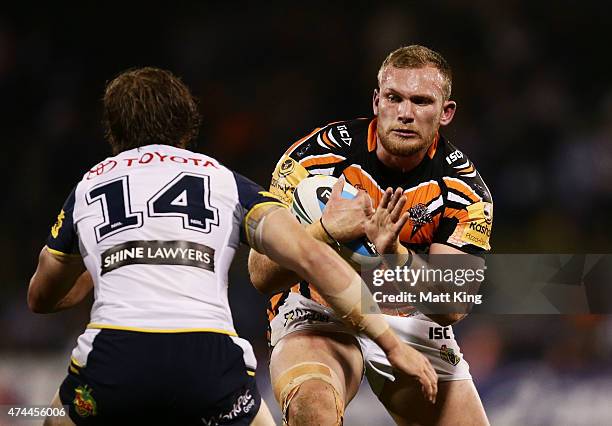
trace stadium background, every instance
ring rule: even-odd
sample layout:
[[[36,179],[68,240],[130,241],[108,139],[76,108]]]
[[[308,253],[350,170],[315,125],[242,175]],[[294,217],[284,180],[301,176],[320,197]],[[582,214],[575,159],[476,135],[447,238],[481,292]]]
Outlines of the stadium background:
[[[459,102],[458,113],[445,135],[472,158],[494,195],[495,217],[492,244],[496,253],[610,253],[612,190],[612,87],[610,83],[608,18],[612,7],[600,2],[492,2],[477,0],[468,8],[452,1],[383,3],[379,2],[323,3],[300,9],[284,4],[186,4],[172,9],[118,5],[29,6],[0,12],[0,103],[2,123],[2,277],[0,287],[0,403],[46,403],[66,371],[69,353],[87,320],[88,306],[48,317],[29,313],[24,295],[41,246],[65,198],[84,171],[109,154],[100,125],[100,100],[105,82],[125,68],[147,65],[167,68],[181,76],[199,98],[204,119],[197,150],[213,156],[266,187],[276,159],[293,140],[326,122],[369,115],[377,68],[388,52],[402,45],[420,43],[442,52],[454,69],[453,98]],[[612,419],[609,397],[612,392],[612,316],[494,316],[474,315],[455,328],[493,424],[609,424]],[[269,397],[265,339],[265,300],[249,286],[244,249],[235,261],[231,281],[231,300],[239,333],[254,342],[260,361],[259,378],[263,392]],[[383,425],[391,422],[366,388],[348,409],[347,425]]]

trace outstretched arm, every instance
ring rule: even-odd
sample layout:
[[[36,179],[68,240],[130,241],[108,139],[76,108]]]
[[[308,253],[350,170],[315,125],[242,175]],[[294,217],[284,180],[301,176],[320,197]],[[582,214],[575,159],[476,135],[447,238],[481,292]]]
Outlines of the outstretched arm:
[[[433,402],[437,391],[437,376],[427,359],[415,350],[402,343],[379,313],[369,314],[376,305],[368,289],[364,285],[358,274],[327,245],[312,238],[286,210],[273,206],[265,206],[249,215],[250,224],[246,223],[251,247],[278,263],[294,271],[300,276],[312,283],[323,298],[327,301],[342,320],[358,331],[366,334],[383,349],[392,365],[402,372],[418,379],[422,384],[424,394]]]

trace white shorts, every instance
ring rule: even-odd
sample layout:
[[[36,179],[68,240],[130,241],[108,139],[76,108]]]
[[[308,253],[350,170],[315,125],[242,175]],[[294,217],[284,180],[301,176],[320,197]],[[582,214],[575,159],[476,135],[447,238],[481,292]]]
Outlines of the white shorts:
[[[355,333],[335,316],[333,310],[298,294],[292,292],[280,308],[279,312],[271,322],[271,345],[275,346],[280,339],[293,332],[300,331],[339,332],[354,335],[358,341],[364,360],[366,376],[374,392],[378,394],[384,383],[385,379],[394,380],[391,367],[383,351],[370,339],[364,335]],[[408,317],[384,316],[399,338],[426,356],[437,373],[440,381],[471,380],[468,363],[464,359],[453,333],[452,327],[442,327],[421,314]]]

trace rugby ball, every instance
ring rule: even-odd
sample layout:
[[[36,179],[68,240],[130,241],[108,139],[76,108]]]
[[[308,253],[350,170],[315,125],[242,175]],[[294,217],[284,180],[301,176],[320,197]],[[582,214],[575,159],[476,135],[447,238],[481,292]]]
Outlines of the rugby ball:
[[[331,194],[333,185],[337,182],[337,178],[331,176],[321,175],[316,175],[303,179],[297,186],[293,194],[293,200],[291,211],[301,224],[310,224],[317,221],[321,217],[327,203]],[[367,239],[367,237],[363,237],[353,241],[342,243],[339,254],[346,260],[354,266],[363,269],[370,269],[379,265],[382,260],[375,248],[374,244]],[[352,199],[358,194],[358,190],[347,182],[345,182],[341,196],[347,199]]]

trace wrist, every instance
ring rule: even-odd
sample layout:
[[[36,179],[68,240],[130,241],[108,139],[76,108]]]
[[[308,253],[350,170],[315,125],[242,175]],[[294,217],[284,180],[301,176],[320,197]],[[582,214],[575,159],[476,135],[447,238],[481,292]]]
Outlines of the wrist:
[[[306,230],[312,237],[318,240],[327,244],[333,245],[337,245],[338,243],[326,230],[323,225],[321,219],[307,226]]]
[[[401,342],[395,333],[389,328],[375,340],[378,346],[382,349],[385,354],[389,354],[398,349],[401,344]]]
[[[412,263],[413,256],[413,252],[409,249],[398,242],[397,246],[392,252],[385,263],[387,263],[387,266],[393,268],[398,266],[403,267],[410,267]]]

